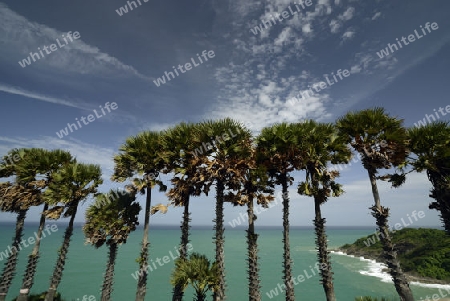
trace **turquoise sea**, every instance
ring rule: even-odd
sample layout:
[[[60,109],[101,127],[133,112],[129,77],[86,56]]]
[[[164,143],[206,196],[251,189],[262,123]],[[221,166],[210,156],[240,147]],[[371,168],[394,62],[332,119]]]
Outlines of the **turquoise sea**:
[[[82,300],[84,296],[95,296],[96,300],[100,300],[100,288],[107,258],[107,247],[96,249],[89,245],[85,245],[81,225],[77,225],[71,244],[63,277],[59,290],[67,300]],[[332,254],[332,265],[335,276],[335,287],[337,299],[341,301],[353,301],[355,296],[365,295],[395,297],[396,293],[392,283],[383,282],[386,277],[381,271],[381,267],[373,262],[340,254]],[[149,275],[148,288],[146,300],[164,301],[171,300],[171,287],[169,280],[173,265],[172,257],[176,256],[175,248],[179,245],[180,227],[159,227],[151,227],[150,238],[151,243],[150,256],[156,267]],[[304,275],[305,280],[295,286],[296,299],[308,301],[325,300],[323,289],[319,282],[319,277],[311,271],[316,262],[313,228],[304,227],[291,227],[291,252],[294,263],[293,276]],[[278,297],[272,291],[272,299],[266,294],[282,285],[282,228],[257,228],[259,235],[260,262],[263,300],[284,300],[284,295],[278,291]],[[225,255],[227,290],[227,300],[232,301],[248,300],[247,293],[246,250],[245,229],[226,229]],[[135,261],[139,253],[142,230],[140,229],[131,235],[127,244],[120,247],[115,270],[115,284],[112,299],[119,301],[134,301],[137,282],[132,276],[139,266]],[[36,280],[32,292],[46,291],[66,224],[58,223],[58,231],[44,238],[41,245],[41,256],[38,267]],[[327,229],[330,248],[335,248],[346,243],[351,243],[362,236],[372,234],[374,228],[359,228],[331,227]],[[191,231],[191,242],[193,251],[207,254],[212,260],[214,255],[213,230],[208,227],[194,227]],[[18,294],[27,256],[33,250],[31,246],[22,249],[16,277],[8,295],[8,301]],[[0,223],[0,252],[4,252],[11,243],[14,230],[14,224]],[[439,293],[438,287],[425,287],[418,285],[411,285],[417,300],[428,295]],[[24,240],[32,237],[37,228],[37,224],[30,223],[25,226]],[[186,300],[192,300],[192,289],[186,291]],[[5,259],[0,257],[0,265],[2,269]],[[445,287],[450,290],[450,285]]]

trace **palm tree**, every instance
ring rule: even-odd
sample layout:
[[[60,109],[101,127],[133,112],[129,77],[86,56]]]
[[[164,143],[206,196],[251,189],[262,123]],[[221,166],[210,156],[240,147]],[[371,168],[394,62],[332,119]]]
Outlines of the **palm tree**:
[[[9,249],[10,252],[0,279],[0,300],[4,301],[13,279],[15,275],[16,266],[19,252],[22,248],[20,245],[23,232],[24,223],[29,206],[36,206],[40,205],[40,190],[33,187],[22,185],[15,183],[6,182],[0,184],[0,210],[6,212],[17,213],[15,233],[12,245]]]
[[[233,203],[237,205],[247,205],[248,226],[246,238],[247,239],[248,287],[249,301],[257,301],[261,300],[261,289],[259,272],[258,253],[258,247],[257,240],[259,235],[255,232],[255,222],[257,217],[254,213],[254,200],[257,199],[257,204],[261,205],[265,208],[268,208],[269,201],[273,201],[273,191],[267,187],[268,182],[267,173],[263,166],[256,166],[256,168],[248,170],[245,181],[242,184],[242,188],[236,196],[236,199]],[[256,162],[248,162],[251,164],[256,164]],[[254,160],[254,158],[250,158],[249,160]]]
[[[196,253],[190,255],[189,259],[184,259],[178,258],[175,262],[175,269],[172,274],[171,279],[171,283],[175,286],[181,284],[183,292],[190,283],[192,285],[196,293],[193,301],[205,301],[208,290],[215,291],[219,284],[218,271],[218,267],[216,263],[211,264],[211,263],[206,256]]]
[[[136,229],[137,225],[139,225],[138,218],[141,207],[138,203],[135,203],[135,195],[119,191],[110,190],[109,193],[96,195],[96,202],[87,208],[86,213],[86,224],[82,227],[86,237],[86,242],[98,248],[105,244],[109,246],[108,260],[102,288],[101,301],[109,301],[113,288],[113,282],[115,262],[119,245],[127,242],[129,234]]]
[[[265,163],[269,176],[275,180],[275,184],[282,186],[283,204],[283,246],[284,250],[283,259],[283,278],[286,289],[286,301],[294,301],[295,297],[292,276],[292,262],[290,253],[289,232],[289,205],[288,186],[292,185],[294,179],[290,174],[293,170],[300,169],[302,162],[298,146],[298,138],[293,124],[281,123],[269,127],[263,128],[260,134],[257,138],[257,152],[261,154],[266,158]]]
[[[336,171],[328,171],[327,166],[329,162],[334,164],[343,163],[347,163],[351,157],[351,152],[342,138],[338,135],[336,127],[331,124],[318,123],[312,120],[298,124],[300,143],[304,165],[302,169],[306,169],[306,179],[298,185],[298,194],[314,197],[315,211],[315,217],[314,222],[316,237],[316,243],[318,254],[318,262],[320,265],[321,282],[326,295],[327,301],[336,301],[331,264],[327,243],[327,239],[325,227],[326,218],[322,218],[321,205],[325,203],[330,196],[338,196],[342,194],[341,185],[336,183],[335,179],[340,173]]]
[[[429,180],[433,186],[430,196],[434,200],[429,206],[430,209],[435,209],[439,211],[442,222],[446,232],[450,235],[450,124],[447,122],[434,122],[425,126],[421,127],[410,128],[408,132],[410,140],[410,149],[418,157],[412,160],[412,165],[417,172],[426,171]]]
[[[365,110],[358,112],[350,112],[337,121],[337,126],[340,131],[354,150],[360,154],[363,167],[367,170],[372,188],[372,192],[375,204],[371,208],[372,214],[376,219],[376,223],[379,229],[383,248],[383,254],[390,273],[393,279],[396,290],[402,300],[409,301],[414,300],[409,284],[400,266],[388,229],[389,208],[381,206],[376,180],[387,178],[394,182],[394,186],[398,186],[402,183],[397,183],[396,178],[389,175],[377,178],[378,170],[404,166],[406,158],[408,154],[407,132],[403,125],[403,120],[392,117],[387,114],[383,108],[374,108]]]
[[[26,156],[19,163],[17,169],[18,169],[19,177],[23,180],[33,180],[33,176],[43,178],[42,183],[41,191],[47,187],[52,180],[53,173],[55,173],[65,165],[73,161],[71,154],[67,151],[59,150],[48,151],[43,149],[31,149]],[[28,261],[24,275],[19,295],[16,301],[27,301],[29,292],[33,285],[38,261],[40,254],[39,252],[41,239],[45,224],[46,216],[47,214],[51,215],[53,208],[49,211],[49,204],[45,201],[40,219],[38,230],[36,234],[36,241],[32,251],[28,257]]]
[[[18,253],[21,249],[20,244],[23,230],[24,222],[28,209],[33,206],[38,206],[42,204],[41,192],[47,185],[47,180],[37,179],[38,175],[48,176],[52,172],[58,169],[62,163],[72,160],[70,154],[66,152],[56,151],[51,152],[41,149],[13,149],[4,157],[0,163],[0,177],[8,177],[15,176],[15,184],[9,182],[0,184],[0,209],[3,211],[13,212],[18,214],[17,219],[15,237],[12,246],[10,256],[5,264],[5,268],[0,279],[0,300],[4,300],[8,291],[15,273]],[[25,275],[22,293],[26,297],[28,291],[31,287],[36,267],[38,257],[39,237],[38,238],[32,254],[29,258]],[[7,164],[8,157],[15,158],[15,164]]]
[[[251,157],[251,132],[238,122],[228,118],[215,121],[207,121],[203,122],[198,125],[198,135],[192,138],[197,146],[197,150],[202,150],[202,154],[198,156],[202,161],[198,170],[200,178],[209,180],[210,184],[206,184],[206,194],[211,182],[216,184],[216,215],[214,221],[216,251],[215,258],[218,267],[219,287],[214,293],[214,301],[221,301],[225,299],[225,289],[226,285],[225,280],[224,253],[224,232],[223,217],[224,203],[226,200],[225,189],[238,190],[243,180],[248,169],[248,165],[245,158]],[[234,196],[230,196],[230,201],[234,199]]]
[[[183,218],[181,226],[180,253],[180,259],[187,259],[187,245],[189,242],[189,227],[190,219],[189,206],[190,196],[200,196],[204,182],[200,178],[197,171],[199,165],[202,161],[195,155],[195,150],[192,143],[193,137],[196,133],[196,124],[190,124],[182,123],[165,131],[162,136],[161,143],[164,151],[162,152],[165,163],[165,172],[173,173],[174,175],[171,181],[173,186],[166,195],[174,206],[184,206]],[[174,286],[173,296],[172,301],[181,301],[183,298],[183,290],[181,284]]]
[[[56,292],[61,280],[73,231],[74,220],[80,203],[91,195],[97,193],[97,188],[103,181],[101,177],[101,170],[98,165],[75,163],[64,166],[58,173],[54,174],[53,180],[43,194],[44,200],[52,204],[56,204],[59,202],[66,204],[66,209],[63,216],[71,218],[65,231],[62,245],[58,252],[58,256],[52,276],[50,281],[50,285],[44,301],[53,301]]]
[[[161,158],[160,152],[163,150],[161,146],[161,133],[146,131],[135,136],[129,137],[123,145],[119,148],[120,153],[114,157],[115,166],[114,173],[112,177],[113,181],[123,182],[128,179],[132,178],[132,183],[126,187],[134,192],[146,193],[144,232],[139,260],[139,277],[137,285],[136,301],[144,301],[146,290],[148,274],[147,270],[148,262],[148,255],[149,243],[148,239],[151,205],[151,190],[157,183],[160,187],[160,190],[165,191],[166,187],[161,181],[157,179],[160,170],[164,169],[164,162]],[[132,177],[142,175],[142,179]]]

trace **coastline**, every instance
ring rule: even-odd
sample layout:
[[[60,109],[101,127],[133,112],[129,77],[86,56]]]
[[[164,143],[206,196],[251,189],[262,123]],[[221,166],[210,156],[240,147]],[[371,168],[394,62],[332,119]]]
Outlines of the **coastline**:
[[[370,262],[372,266],[370,271],[360,271],[361,274],[375,277],[379,278],[382,282],[392,282],[391,277],[388,273],[386,265],[382,261],[381,256],[374,256],[370,254],[361,252],[347,252],[342,249],[338,248],[338,249],[329,250],[331,254],[340,255],[346,256],[354,258],[358,258],[362,261],[366,261]],[[420,276],[413,274],[409,272],[404,272],[410,284],[430,288],[440,288],[450,290],[450,282],[433,278]]]

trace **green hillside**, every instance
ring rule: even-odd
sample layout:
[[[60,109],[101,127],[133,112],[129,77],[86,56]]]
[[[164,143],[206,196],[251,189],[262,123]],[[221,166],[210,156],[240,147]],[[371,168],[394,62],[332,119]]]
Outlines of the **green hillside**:
[[[391,234],[394,245],[395,244],[399,259],[403,270],[413,276],[425,277],[450,282],[450,236],[446,235],[443,230],[420,228],[419,229],[405,228]],[[340,251],[357,256],[362,256],[382,262],[381,251],[382,253],[382,246],[375,234],[370,235],[357,240],[352,244],[347,244],[341,247]]]

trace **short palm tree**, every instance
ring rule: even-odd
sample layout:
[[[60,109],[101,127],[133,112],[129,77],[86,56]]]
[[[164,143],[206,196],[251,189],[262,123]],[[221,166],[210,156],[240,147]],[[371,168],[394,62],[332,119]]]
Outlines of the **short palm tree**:
[[[225,280],[224,253],[224,227],[223,223],[224,215],[225,189],[238,190],[243,180],[248,169],[248,165],[245,158],[248,158],[251,154],[251,132],[238,122],[228,118],[215,121],[204,121],[198,125],[198,134],[193,137],[198,149],[202,148],[204,153],[199,156],[202,168],[198,170],[200,178],[208,180],[216,185],[216,216],[214,220],[216,255],[215,259],[218,267],[219,287],[214,292],[214,301],[221,301],[225,299],[225,289],[226,285]]]
[[[83,227],[87,243],[92,244],[96,249],[106,244],[109,248],[108,259],[102,288],[101,301],[110,301],[113,288],[114,268],[119,245],[126,243],[130,233],[136,229],[137,225],[139,225],[138,218],[141,207],[135,200],[135,195],[124,192],[111,190],[109,193],[96,195],[96,200],[86,211],[86,223]]]
[[[417,157],[411,160],[414,168],[417,172],[426,171],[429,180],[433,186],[430,196],[434,200],[429,206],[430,209],[435,209],[439,211],[442,222],[446,232],[450,235],[450,124],[447,122],[434,122],[425,126],[416,128],[410,128],[408,133],[410,140],[410,149]]]
[[[179,258],[175,261],[175,269],[172,274],[171,278],[171,282],[173,286],[181,284],[184,291],[190,283],[195,291],[194,301],[205,301],[208,290],[216,291],[219,285],[218,268],[216,263],[211,264],[211,263],[206,256],[196,253],[192,253],[187,260]]]
[[[301,168],[302,162],[298,145],[298,138],[294,124],[281,123],[269,127],[263,128],[260,134],[257,138],[257,152],[266,158],[264,163],[271,179],[275,179],[275,184],[282,186],[283,204],[283,278],[286,289],[286,301],[294,301],[295,297],[292,276],[292,262],[290,253],[289,230],[289,205],[288,186],[292,185],[294,180],[290,173]]]
[[[63,217],[70,217],[69,224],[65,231],[62,245],[58,252],[58,256],[52,276],[50,281],[50,285],[46,296],[45,301],[53,301],[56,292],[61,280],[73,231],[75,217],[80,203],[90,196],[95,194],[99,185],[103,182],[101,175],[101,170],[98,165],[75,163],[64,166],[58,173],[54,174],[53,179],[48,188],[44,191],[43,196],[45,201],[55,205],[59,202],[65,204],[65,210]],[[62,214],[62,210],[59,210],[60,214]]]
[[[298,185],[298,194],[314,197],[315,211],[315,219],[313,220],[316,234],[316,243],[318,254],[318,262],[320,265],[321,282],[326,295],[327,301],[336,301],[330,257],[327,245],[327,237],[325,227],[326,218],[322,218],[321,207],[328,199],[331,196],[338,196],[342,194],[342,190],[341,185],[335,182],[335,178],[339,175],[339,172],[327,170],[328,163],[338,164],[347,163],[351,157],[351,152],[344,140],[338,135],[336,127],[331,124],[318,123],[311,120],[298,124],[297,129],[299,129],[298,137],[301,139],[299,147],[302,151],[303,165],[302,169],[306,170],[306,179]]]
[[[383,108],[374,108],[356,112],[349,112],[337,121],[337,127],[341,133],[354,150],[360,154],[363,167],[367,170],[372,188],[372,192],[375,204],[372,208],[372,214],[376,219],[376,223],[379,229],[384,252],[383,251],[384,258],[394,282],[395,287],[401,299],[405,301],[415,301],[405,275],[400,266],[388,229],[389,208],[381,206],[380,202],[380,198],[377,186],[377,176],[379,169],[390,169],[394,167],[404,167],[408,152],[407,132],[403,125],[403,120],[392,117],[387,114]],[[382,179],[387,177],[393,181],[394,186],[400,185],[394,176],[386,175],[388,176],[378,177]]]
[[[151,190],[156,185],[160,185],[160,190],[165,191],[167,187],[158,179],[159,171],[163,170],[164,166],[164,162],[161,158],[161,153],[163,149],[161,146],[161,133],[157,132],[144,131],[135,136],[127,138],[125,143],[119,149],[120,153],[114,157],[115,166],[112,178],[113,181],[123,182],[132,178],[132,183],[126,186],[132,193],[139,192],[146,195],[144,232],[139,260],[139,277],[137,285],[136,301],[144,301],[146,292],[148,274],[147,270],[148,262],[149,239],[148,241],[151,206]],[[135,178],[139,176],[143,178]]]

